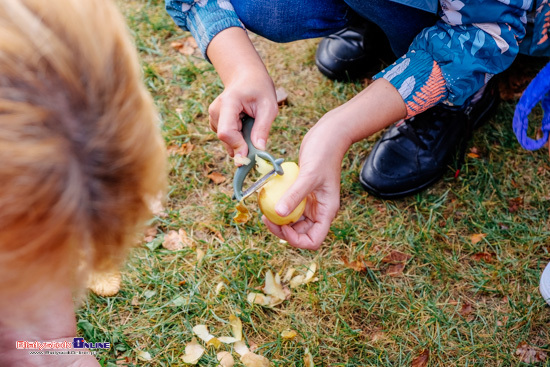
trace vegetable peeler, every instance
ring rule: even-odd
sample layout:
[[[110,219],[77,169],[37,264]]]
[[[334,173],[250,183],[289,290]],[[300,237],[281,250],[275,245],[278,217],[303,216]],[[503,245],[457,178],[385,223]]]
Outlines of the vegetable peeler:
[[[233,198],[240,202],[252,194],[257,191],[267,183],[271,177],[276,174],[281,175],[285,174],[280,164],[285,160],[281,158],[276,159],[270,154],[265,151],[259,150],[252,144],[251,137],[251,133],[254,122],[253,118],[249,116],[245,116],[242,120],[242,134],[248,146],[248,153],[247,158],[250,159],[250,163],[238,167],[235,173],[233,183],[234,193]],[[247,189],[243,191],[244,180],[256,164],[256,156],[257,156],[270,162],[273,166],[273,170],[269,172],[253,184]]]

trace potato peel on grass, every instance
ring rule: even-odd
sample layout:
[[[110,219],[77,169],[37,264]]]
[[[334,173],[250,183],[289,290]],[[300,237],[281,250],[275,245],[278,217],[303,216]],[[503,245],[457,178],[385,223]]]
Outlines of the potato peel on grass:
[[[273,307],[280,304],[291,297],[291,292],[289,288],[282,283],[279,273],[273,275],[273,271],[269,270],[266,273],[264,286],[262,289],[264,293],[252,292],[247,295],[247,301],[252,304],[256,304],[265,307]],[[294,268],[287,269],[284,279],[290,279],[290,288],[296,288],[302,285],[317,281],[319,279],[314,276],[317,269],[316,263],[311,263],[308,267],[306,274],[302,274],[294,276],[295,270]]]
[[[230,352],[224,351],[220,351],[222,352],[217,353],[217,359],[221,367],[233,367],[235,362],[233,357]]]
[[[200,345],[194,337],[191,342],[188,343],[185,347],[185,354],[182,358],[183,362],[189,364],[196,364],[205,352],[205,348]]]
[[[271,364],[269,360],[265,357],[252,352],[249,349],[243,341],[239,341],[234,344],[234,348],[235,352],[239,354],[241,362],[247,367],[269,367]]]

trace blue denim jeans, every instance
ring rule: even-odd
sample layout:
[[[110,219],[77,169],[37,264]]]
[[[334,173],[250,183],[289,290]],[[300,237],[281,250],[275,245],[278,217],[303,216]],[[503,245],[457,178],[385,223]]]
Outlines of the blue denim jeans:
[[[436,24],[437,16],[431,13],[386,0],[230,0],[240,19],[249,30],[275,42],[289,42],[303,39],[327,36],[346,27],[352,18],[356,14],[380,27],[386,35],[396,56],[400,56],[405,53],[415,36],[424,28]]]

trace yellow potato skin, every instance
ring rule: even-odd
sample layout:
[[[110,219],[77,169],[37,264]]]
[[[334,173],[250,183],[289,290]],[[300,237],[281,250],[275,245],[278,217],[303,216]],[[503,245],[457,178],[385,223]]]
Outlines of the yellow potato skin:
[[[293,162],[283,162],[281,166],[285,174],[280,176],[278,175],[269,180],[267,184],[259,191],[258,201],[260,209],[265,216],[272,222],[278,225],[283,225],[295,222],[301,217],[305,209],[306,199],[301,202],[295,210],[285,217],[279,216],[275,211],[275,206],[283,195],[290,187],[298,177],[299,169],[298,165]]]

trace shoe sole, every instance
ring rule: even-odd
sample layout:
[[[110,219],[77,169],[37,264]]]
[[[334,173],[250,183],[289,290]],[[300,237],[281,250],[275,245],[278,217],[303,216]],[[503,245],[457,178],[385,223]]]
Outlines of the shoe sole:
[[[412,195],[422,191],[430,186],[439,180],[440,180],[444,172],[442,172],[429,181],[421,185],[409,190],[399,192],[391,193],[387,193],[381,192],[371,186],[367,183],[363,181],[361,174],[359,180],[362,185],[366,191],[375,196],[382,199],[397,199]]]
[[[545,268],[542,274],[540,281],[540,285],[539,287],[540,293],[545,301],[550,305],[550,262]]]
[[[445,169],[444,169],[432,179],[425,183],[412,189],[399,192],[387,193],[381,192],[371,186],[362,180],[362,175],[359,175],[359,180],[367,192],[382,199],[398,199],[415,194],[424,190],[441,179],[445,172]],[[498,93],[494,99],[480,115],[480,117],[472,123],[473,130],[481,127],[493,113],[500,100]],[[448,161],[452,158],[452,154]],[[447,162],[444,166],[448,166]]]

